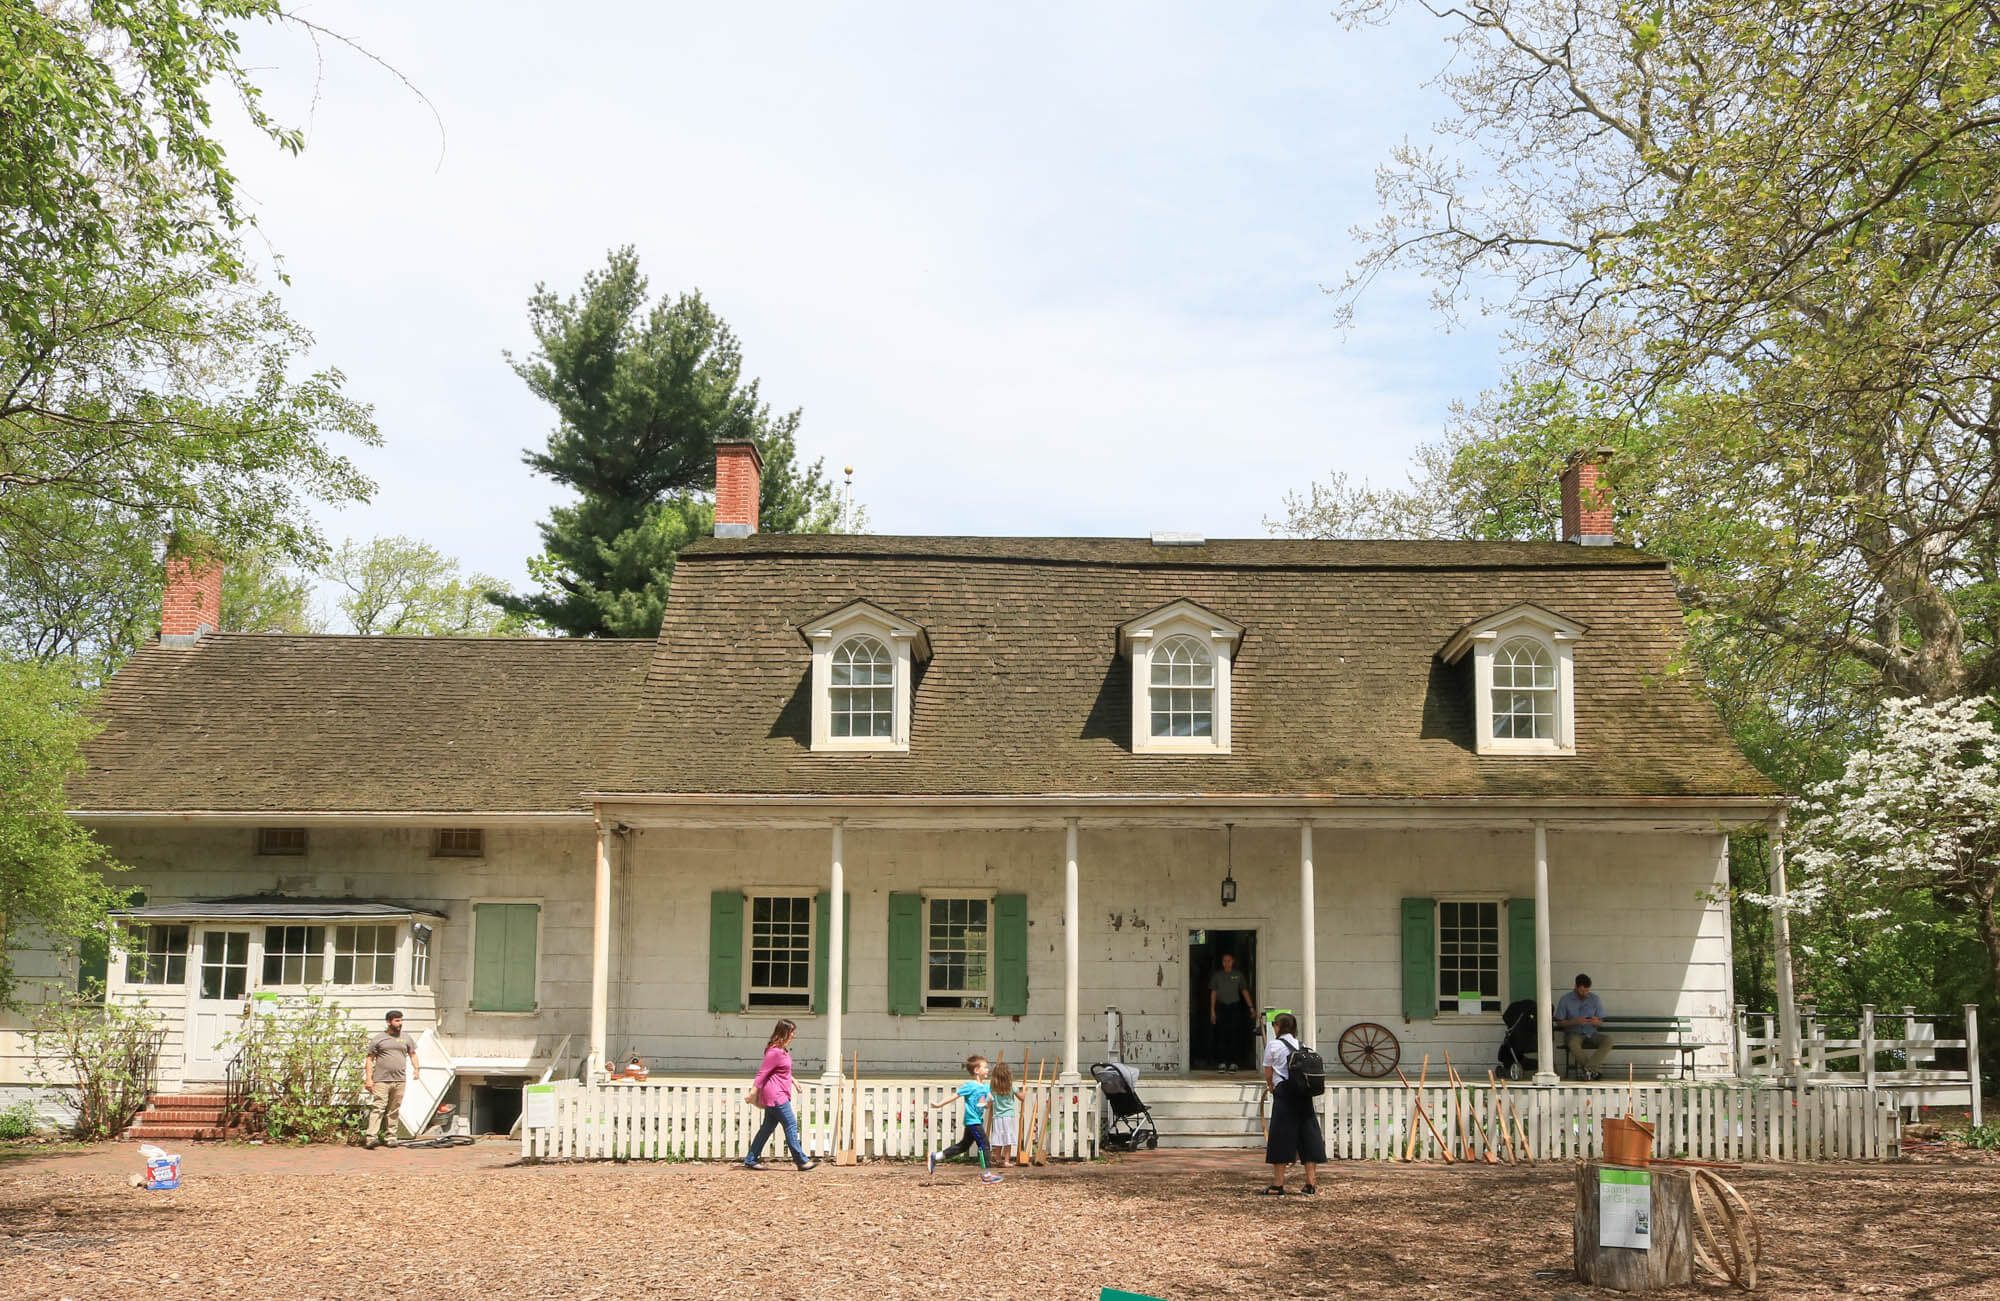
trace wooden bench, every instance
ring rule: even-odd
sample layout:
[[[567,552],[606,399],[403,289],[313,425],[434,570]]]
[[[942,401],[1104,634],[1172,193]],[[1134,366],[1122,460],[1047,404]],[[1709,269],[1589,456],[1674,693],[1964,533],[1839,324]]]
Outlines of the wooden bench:
[[[1632,1050],[1679,1053],[1680,1059],[1680,1074],[1683,1078],[1692,1077],[1695,1055],[1703,1045],[1693,1039],[1692,1019],[1684,1016],[1652,1016],[1615,1015],[1606,1017],[1597,1031],[1612,1037],[1611,1051]],[[1580,1068],[1578,1062],[1568,1059],[1567,1037],[1571,1032],[1559,1026],[1554,1031],[1565,1052],[1565,1078],[1573,1078]]]

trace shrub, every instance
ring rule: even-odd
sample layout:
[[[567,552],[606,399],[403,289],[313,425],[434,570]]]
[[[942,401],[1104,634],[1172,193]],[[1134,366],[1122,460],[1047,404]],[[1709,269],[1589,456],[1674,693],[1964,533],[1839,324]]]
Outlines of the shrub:
[[[96,1000],[102,995],[87,993],[44,1005],[37,1014],[31,1034],[39,1073],[52,1084],[69,1085],[60,1098],[77,1113],[68,1128],[75,1137],[87,1140],[115,1139],[143,1111],[156,1084],[158,1063],[167,1032],[143,1001],[129,1004]]]
[[[317,1142],[335,1138],[353,1118],[367,1033],[351,1023],[343,1005],[317,993],[274,1000],[254,1000],[254,1012],[243,1030],[231,1039],[242,1048],[244,1085],[250,1107],[246,1120],[252,1126],[260,1124],[270,1136]]]
[[[39,1125],[36,1107],[32,1101],[24,1099],[12,1106],[0,1111],[0,1140],[15,1140],[33,1137],[39,1129]]]
[[[2000,1121],[1988,1121],[1979,1126],[1968,1128],[1963,1136],[1963,1142],[1976,1149],[1990,1151],[2000,1150]]]

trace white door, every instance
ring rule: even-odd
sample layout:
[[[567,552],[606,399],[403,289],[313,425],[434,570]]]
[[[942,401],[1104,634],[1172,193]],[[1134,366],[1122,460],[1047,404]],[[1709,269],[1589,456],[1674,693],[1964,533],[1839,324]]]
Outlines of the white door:
[[[203,928],[196,938],[198,964],[187,1032],[186,1077],[195,1080],[222,1080],[237,1048],[224,1042],[241,1029],[249,984],[251,934],[248,930]]]
[[[426,1029],[418,1039],[416,1045],[418,1070],[408,1079],[399,1117],[407,1135],[415,1137],[429,1124],[443,1095],[448,1091],[456,1075],[455,1063],[445,1048],[443,1037],[433,1029]]]

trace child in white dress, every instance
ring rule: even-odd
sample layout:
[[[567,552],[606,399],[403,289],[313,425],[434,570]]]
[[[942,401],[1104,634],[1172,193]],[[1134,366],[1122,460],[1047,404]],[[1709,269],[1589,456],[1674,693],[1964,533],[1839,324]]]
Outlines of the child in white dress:
[[[992,1100],[992,1127],[991,1140],[996,1165],[1013,1166],[1017,1164],[1015,1155],[1018,1144],[1018,1099],[1015,1093],[1011,1070],[1003,1062],[995,1066],[991,1076]]]

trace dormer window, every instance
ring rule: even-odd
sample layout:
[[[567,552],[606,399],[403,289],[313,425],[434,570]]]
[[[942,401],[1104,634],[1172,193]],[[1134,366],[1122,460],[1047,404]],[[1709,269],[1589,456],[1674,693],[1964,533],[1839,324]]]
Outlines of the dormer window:
[[[1132,660],[1134,753],[1222,754],[1230,751],[1230,668],[1243,635],[1243,626],[1185,599],[1156,609],[1119,627],[1120,649]]]
[[[1573,645],[1587,631],[1583,625],[1526,602],[1463,626],[1440,652],[1445,663],[1456,663],[1470,654],[1476,719],[1476,749],[1479,754],[1568,755],[1575,754],[1573,667]]]
[[[816,751],[908,751],[915,662],[929,658],[930,648],[924,628],[870,603],[857,601],[803,625],[800,632],[812,649],[812,749]]]

